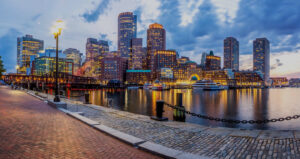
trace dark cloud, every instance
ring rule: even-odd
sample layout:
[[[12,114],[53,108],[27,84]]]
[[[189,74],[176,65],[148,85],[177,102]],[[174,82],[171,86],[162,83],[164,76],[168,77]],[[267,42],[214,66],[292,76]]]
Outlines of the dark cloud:
[[[283,65],[283,63],[281,63],[280,59],[276,59],[276,63],[271,66],[271,70],[273,70]]]
[[[288,0],[284,1],[264,0],[241,0],[236,16],[231,23],[226,20],[224,24],[220,24],[217,16],[216,9],[212,4],[211,1],[204,1],[199,8],[199,12],[195,15],[192,23],[185,27],[180,26],[180,13],[178,9],[179,1],[163,1],[161,7],[162,14],[159,22],[164,25],[168,33],[169,38],[167,43],[168,48],[174,48],[183,51],[194,51],[195,53],[199,53],[213,49],[218,55],[223,54],[223,41],[226,37],[231,36],[236,37],[240,43],[240,54],[252,54],[252,48],[253,46],[252,41],[260,37],[264,37],[268,38],[271,44],[271,53],[286,51],[294,51],[300,40],[300,15],[299,11],[300,5],[300,1]]]
[[[193,17],[193,22],[185,26],[180,26],[181,21],[180,16],[180,12],[178,8],[178,1],[164,1],[161,6],[162,14],[159,20],[161,24],[163,24],[169,35],[166,36],[170,37],[167,42],[169,48],[175,48],[181,51],[194,51],[199,54],[205,51],[216,48],[216,40],[212,39],[218,36],[217,32],[219,32],[219,28],[218,21],[214,6],[212,5],[210,1],[204,1],[199,8],[199,12]],[[198,50],[201,48],[202,50]]]
[[[99,16],[104,12],[108,5],[110,1],[111,0],[102,0],[104,1],[100,2],[95,10],[85,12],[82,16],[85,20],[85,21],[91,23],[89,22],[94,22],[98,20]]]
[[[34,21],[39,20],[37,19],[43,15],[40,13],[32,17],[32,21]]]
[[[7,72],[10,72],[14,70],[16,65],[17,53],[17,37],[20,36],[21,36],[21,34],[18,30],[14,29],[10,29],[4,36],[0,37],[0,43],[3,45],[0,45],[0,56],[2,56],[2,59],[4,63],[4,67],[5,67]]]

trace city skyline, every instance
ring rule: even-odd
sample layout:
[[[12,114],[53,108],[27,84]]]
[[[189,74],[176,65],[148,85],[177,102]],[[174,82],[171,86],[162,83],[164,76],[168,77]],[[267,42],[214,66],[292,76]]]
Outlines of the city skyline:
[[[7,40],[1,44],[0,50],[8,73],[15,69],[16,61],[16,37],[24,36],[26,34],[31,34],[36,38],[44,40],[45,47],[54,46],[54,40],[49,30],[51,24],[58,18],[64,19],[67,23],[67,27],[64,31],[61,40],[63,49],[72,48],[78,49],[85,54],[86,52],[84,46],[87,38],[91,37],[103,40],[108,40],[110,44],[110,50],[116,50],[117,29],[117,15],[124,11],[133,11],[138,19],[137,30],[138,32],[137,37],[142,38],[145,46],[146,38],[146,30],[151,23],[157,22],[163,25],[166,30],[167,49],[174,49],[178,51],[181,56],[188,56],[199,64],[201,59],[201,53],[204,51],[214,50],[215,54],[223,59],[223,41],[226,37],[231,36],[235,37],[240,43],[240,69],[252,69],[252,42],[257,38],[265,37],[270,40],[271,48],[271,65],[271,76],[286,76],[290,77],[292,73],[299,76],[299,66],[295,61],[299,55],[299,47],[297,41],[298,30],[297,15],[291,14],[298,4],[285,3],[285,6],[290,6],[290,11],[287,11],[284,15],[291,15],[291,21],[283,21],[283,24],[279,24],[272,27],[265,24],[258,25],[257,28],[251,27],[247,31],[252,33],[241,32],[242,27],[236,26],[237,32],[235,33],[231,31],[224,30],[226,34],[219,31],[213,34],[204,24],[210,24],[211,28],[217,28],[223,25],[215,23],[223,22],[218,10],[218,3],[214,1],[204,2],[194,2],[190,1],[190,4],[194,4],[194,9],[195,13],[185,15],[186,12],[180,12],[180,18],[175,19],[174,16],[166,20],[168,14],[162,14],[162,12],[183,10],[174,6],[165,7],[168,5],[166,1],[161,1],[155,9],[144,9],[137,10],[138,6],[146,6],[145,2],[136,3],[130,8],[122,6],[122,10],[114,11],[119,8],[117,6],[123,4],[123,1],[118,2],[112,1],[104,1],[102,2],[95,2],[91,4],[87,4],[82,2],[80,4],[84,4],[80,10],[82,13],[72,18],[67,15],[62,13],[56,17],[51,17],[49,11],[40,11],[42,14],[33,18],[32,22],[40,27],[30,30],[29,28],[22,30],[20,28],[24,28],[24,24],[17,26],[10,27],[5,25],[0,28],[1,41]],[[244,6],[241,4],[252,5],[256,5],[241,0],[238,5],[233,1],[229,3],[237,5],[235,15],[223,18],[229,22],[225,23],[233,24],[243,19],[246,14],[237,14]],[[180,36],[185,28],[194,27],[198,25],[197,20],[205,19],[199,24],[203,24],[201,28],[193,31],[186,32],[186,36]],[[107,31],[100,25],[106,17],[108,21],[107,26],[112,28],[113,31]],[[99,8],[105,10],[109,7],[117,8],[110,11],[111,15],[107,17],[108,11],[105,13],[98,12]],[[271,33],[257,32],[259,28],[262,31],[269,27]],[[274,10],[280,9],[280,1],[273,4],[275,6]],[[72,25],[76,19],[79,20],[79,26]],[[279,27],[285,27],[286,29],[279,34]],[[205,41],[199,41],[193,42],[189,40],[195,40],[196,37]],[[206,21],[204,20],[212,15],[212,21]],[[15,3],[13,2],[9,3],[4,1],[4,6]],[[79,31],[78,27],[83,25],[84,22],[83,30]],[[155,16],[155,11],[160,10],[160,14]],[[151,17],[144,14],[151,11]],[[79,32],[84,32],[82,34],[90,34],[89,36],[85,35],[79,35]],[[217,36],[212,41],[209,36]],[[256,16],[251,14],[250,18],[255,19]],[[80,5],[77,1],[74,7]],[[203,17],[199,13],[206,13]],[[193,36],[187,38],[191,32]],[[278,33],[278,37],[271,35]],[[4,19],[4,23],[11,24],[8,22]],[[69,2],[64,2],[63,7]],[[146,5],[154,6],[155,3]],[[203,34],[203,36],[195,36],[199,34]],[[184,3],[179,6],[185,7]],[[98,18],[92,19],[93,15]],[[28,4],[34,2],[29,0]],[[262,5],[269,7],[266,3]],[[267,15],[271,14],[261,11]],[[293,21],[296,25],[291,25]],[[176,11],[174,15],[179,14]],[[90,29],[94,27],[99,29]],[[193,49],[187,48],[193,46]],[[276,21],[271,19],[270,22]],[[248,24],[240,22],[244,25]],[[45,28],[46,23],[49,23]]]

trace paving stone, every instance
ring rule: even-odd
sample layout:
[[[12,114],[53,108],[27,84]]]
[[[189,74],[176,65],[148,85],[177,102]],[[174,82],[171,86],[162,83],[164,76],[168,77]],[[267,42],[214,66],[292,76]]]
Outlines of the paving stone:
[[[265,131],[261,131],[258,137],[258,139],[283,139],[294,138],[293,132],[291,131],[286,131],[270,130],[263,130]]]
[[[294,138],[299,139],[300,139],[300,131],[295,130],[294,132],[293,130]]]
[[[262,131],[260,130],[238,130],[238,129],[233,131],[228,135],[232,136],[243,137],[254,137],[254,138],[258,137],[259,133]]]
[[[217,135],[226,136],[233,132],[234,130],[227,128],[210,128],[206,129],[202,132],[214,135]]]

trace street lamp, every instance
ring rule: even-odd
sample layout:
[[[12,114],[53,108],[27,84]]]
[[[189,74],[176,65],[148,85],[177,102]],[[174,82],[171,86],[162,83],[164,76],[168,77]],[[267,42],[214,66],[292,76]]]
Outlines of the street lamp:
[[[55,88],[55,95],[54,102],[60,102],[60,100],[58,90],[58,39],[60,34],[61,36],[61,32],[64,27],[64,22],[61,20],[57,20],[59,21],[56,21],[54,25],[51,29],[52,35],[53,33],[55,40],[56,38],[56,67]]]

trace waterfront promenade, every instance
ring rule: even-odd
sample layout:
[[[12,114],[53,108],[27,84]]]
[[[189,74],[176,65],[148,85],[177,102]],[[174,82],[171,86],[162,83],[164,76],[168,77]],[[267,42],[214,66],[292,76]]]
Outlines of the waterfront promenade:
[[[70,158],[74,159],[79,158],[149,158],[160,158],[151,154],[133,147],[94,129],[83,123],[51,107],[44,102],[27,94],[26,92],[17,90],[10,90],[8,87],[0,86],[0,159],[13,158],[31,159],[38,158]]]
[[[139,138],[143,140],[164,146],[176,150],[198,155],[202,157],[217,158],[296,158],[300,158],[300,131],[296,130],[289,130],[285,131],[275,130],[248,130],[240,129],[222,128],[218,127],[216,128],[186,123],[169,121],[167,122],[160,122],[152,120],[147,116],[140,115],[99,106],[83,104],[77,101],[65,100],[68,104],[67,110],[74,112],[82,112],[84,116],[111,128]],[[40,95],[45,97],[45,93]]]
[[[160,122],[152,120],[147,116],[140,115],[104,107],[87,104],[81,102],[63,99],[67,104],[67,110],[71,112],[81,112],[82,115],[102,125],[135,137],[141,139],[146,143],[149,142],[169,148],[178,151],[196,155],[200,157],[217,158],[300,158],[300,131],[294,130],[283,131],[275,130],[246,130],[226,128],[217,128],[209,127],[187,123],[169,121],[167,122]],[[12,94],[18,94],[23,98],[17,97],[8,105],[13,105],[21,100],[25,103],[32,99],[36,108],[35,112],[43,112],[48,119],[38,125],[44,127],[45,123],[53,123],[49,125],[60,125],[56,130],[60,134],[66,132],[75,135],[81,134],[81,136],[75,136],[76,140],[72,139],[66,140],[77,143],[82,142],[79,146],[82,151],[86,150],[86,153],[80,153],[76,155],[87,156],[86,158],[92,158],[97,156],[85,149],[94,150],[98,145],[93,141],[99,137],[104,136],[112,140],[116,140],[99,132],[89,133],[85,131],[92,131],[87,126],[76,120],[63,114],[43,103],[43,100],[47,100],[47,95],[41,93],[37,93],[41,100],[38,100],[25,94],[25,92],[17,91],[5,90],[4,97],[1,96],[1,100],[7,101]],[[68,124],[68,128],[63,127],[57,122],[53,122],[50,120],[62,120],[52,117],[48,112],[46,116],[43,109],[48,110],[51,114],[54,112],[68,121],[69,120],[73,122],[77,125],[81,125],[85,130],[75,128],[70,132],[68,132],[72,124]],[[144,153],[136,149],[132,149],[136,151],[133,158],[137,158],[141,157],[137,153]],[[128,145],[119,143],[117,139],[115,143],[130,147],[126,153],[131,152],[132,147]],[[27,109],[23,108],[19,110],[27,112],[33,109],[31,105]],[[89,143],[85,142],[87,136],[93,134]],[[60,154],[64,154],[62,145],[60,147]],[[147,158],[147,154],[145,152],[142,158]],[[18,119],[11,119],[5,121],[13,121]],[[2,146],[0,155],[4,152]],[[136,146],[141,148],[142,143]],[[3,118],[1,113],[1,126]],[[48,100],[54,97],[48,96]],[[86,154],[95,155],[90,157]],[[2,87],[0,93],[3,94]],[[81,144],[86,144],[82,148]],[[31,113],[32,117],[36,116]],[[99,142],[103,143],[103,139]],[[53,147],[51,152],[54,152]],[[10,148],[11,151],[15,149]],[[11,141],[17,141],[13,139]],[[40,146],[38,144],[34,146]],[[43,131],[43,129],[38,131]]]

